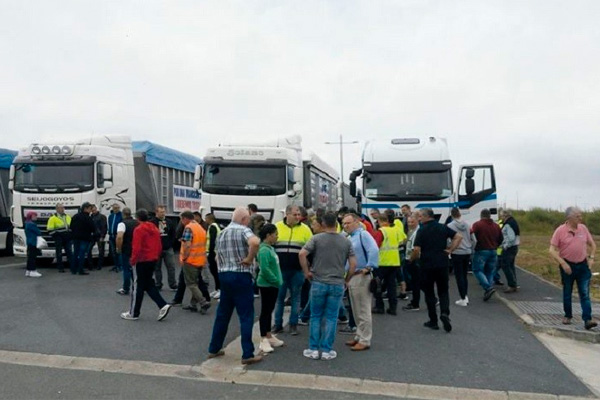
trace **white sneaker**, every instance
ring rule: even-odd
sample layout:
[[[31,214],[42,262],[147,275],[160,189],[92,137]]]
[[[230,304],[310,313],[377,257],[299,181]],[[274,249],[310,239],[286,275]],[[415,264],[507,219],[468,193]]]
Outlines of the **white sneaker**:
[[[303,356],[308,358],[311,359],[318,360],[319,358],[319,354],[318,350],[305,349],[303,352]]]
[[[218,291],[216,291],[214,296],[213,297],[213,298],[218,300],[220,299],[220,295],[221,293],[219,289]]]
[[[333,350],[329,351],[331,352],[323,352],[321,356],[321,359],[326,361],[335,359],[337,356],[337,352]]]
[[[284,345],[284,341],[281,340],[276,337],[275,335],[271,334],[271,337],[267,339],[269,343],[273,348],[280,347]]]
[[[25,275],[27,277],[31,276],[30,275],[31,270],[30,272],[30,270],[26,270]]]
[[[132,320],[137,320],[140,318],[136,317],[134,317],[129,313],[131,312],[123,312],[125,313],[121,313],[120,315],[122,319],[134,321]]]
[[[468,303],[465,299],[463,299],[455,301],[455,304],[459,306],[465,307],[469,304]]]
[[[466,295],[464,300],[467,305],[469,304],[469,300],[468,295],[467,297]]]
[[[264,353],[270,353],[274,351],[274,350],[269,341],[267,338],[262,338],[259,345],[259,350],[263,352]]]
[[[35,271],[29,271],[29,275],[27,276],[31,277],[38,278],[42,276],[43,275],[38,272],[34,270]]]
[[[165,319],[169,312],[172,306],[168,304],[162,308],[160,309],[157,321],[161,321]]]

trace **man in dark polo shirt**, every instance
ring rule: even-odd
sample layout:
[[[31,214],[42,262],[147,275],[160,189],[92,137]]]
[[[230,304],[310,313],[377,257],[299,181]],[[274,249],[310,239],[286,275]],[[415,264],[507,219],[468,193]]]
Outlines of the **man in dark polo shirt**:
[[[463,237],[451,229],[435,220],[433,210],[429,208],[421,209],[422,225],[418,231],[415,239],[414,246],[410,261],[413,262],[420,258],[421,272],[421,287],[424,293],[430,320],[423,325],[434,330],[439,330],[436,308],[436,301],[435,288],[436,286],[440,304],[440,319],[446,332],[450,332],[452,328],[449,316],[450,312],[449,305],[449,275],[448,256],[458,247]],[[446,247],[448,239],[452,240],[450,246]]]

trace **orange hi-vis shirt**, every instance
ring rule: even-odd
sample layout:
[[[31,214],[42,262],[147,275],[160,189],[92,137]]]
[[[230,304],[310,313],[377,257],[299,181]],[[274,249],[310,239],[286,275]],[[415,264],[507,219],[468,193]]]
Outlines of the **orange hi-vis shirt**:
[[[185,228],[182,240],[184,242],[191,242],[189,246],[190,248],[188,257],[184,259],[184,246],[182,245],[180,252],[180,262],[199,268],[204,267],[207,261],[206,250],[207,236],[206,232],[202,227],[202,226],[195,221],[191,221]]]

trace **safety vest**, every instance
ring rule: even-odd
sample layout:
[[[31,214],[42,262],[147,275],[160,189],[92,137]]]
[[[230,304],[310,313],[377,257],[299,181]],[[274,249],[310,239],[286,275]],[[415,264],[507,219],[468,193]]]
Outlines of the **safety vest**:
[[[399,231],[397,227],[382,227],[379,229],[383,235],[383,241],[379,251],[379,267],[397,267],[401,265],[399,250],[401,239]]]
[[[180,262],[199,268],[203,267],[207,263],[206,248],[207,239],[206,232],[196,221],[191,221],[186,227],[186,229],[190,229],[192,233],[192,237],[188,258],[183,261],[184,247],[183,244],[180,251]]]
[[[498,222],[497,222],[501,230],[502,230],[504,223],[504,221],[500,219],[499,218]],[[500,256],[502,255],[502,252],[503,250],[501,246],[497,248],[497,255]]]
[[[284,221],[278,221],[276,225],[278,233],[278,240],[274,247],[278,254],[285,253],[294,253],[298,254],[304,245],[309,241],[312,236],[312,233],[309,227],[304,224],[300,223],[292,227],[288,226]]]
[[[49,218],[47,225],[47,229],[51,234],[57,232],[67,232],[71,223],[71,217],[65,213],[63,217],[56,213]]]
[[[220,234],[221,230],[218,224],[216,223],[212,223],[209,227],[208,231],[207,232],[207,241],[206,248],[207,250],[210,249],[212,239],[210,235],[210,227],[214,226],[216,228],[217,234],[215,238],[215,250],[216,252],[218,240],[217,242],[216,240]]]

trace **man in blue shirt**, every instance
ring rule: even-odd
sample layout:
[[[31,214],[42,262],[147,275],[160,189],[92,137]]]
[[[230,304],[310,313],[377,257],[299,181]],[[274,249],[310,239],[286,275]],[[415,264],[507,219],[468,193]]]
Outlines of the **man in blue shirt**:
[[[369,288],[372,277],[370,272],[378,267],[379,249],[376,242],[372,236],[362,228],[360,221],[360,217],[355,214],[347,214],[342,220],[344,231],[348,234],[351,241],[357,262],[355,273],[351,276],[347,277],[350,300],[357,327],[356,334],[353,340],[346,342],[346,345],[351,346],[351,351],[362,351],[370,348],[372,336],[372,316],[371,312],[372,300],[372,295]]]

